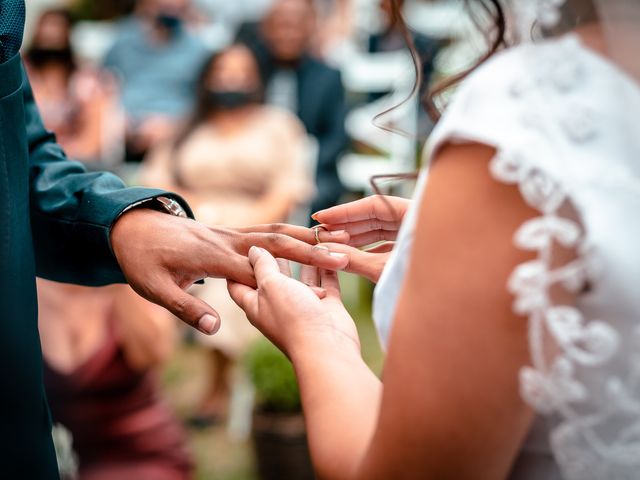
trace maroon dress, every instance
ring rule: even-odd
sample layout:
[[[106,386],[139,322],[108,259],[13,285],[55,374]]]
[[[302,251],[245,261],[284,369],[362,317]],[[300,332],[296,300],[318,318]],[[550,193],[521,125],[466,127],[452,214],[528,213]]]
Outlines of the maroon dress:
[[[46,388],[54,419],[69,429],[73,436],[73,447],[79,456],[80,480],[184,480],[191,477],[192,469],[191,459],[187,450],[184,431],[167,406],[159,399],[157,377],[151,372],[138,372],[129,367],[112,329],[108,329],[107,338],[99,350],[69,374],[61,374],[46,363],[44,371]]]

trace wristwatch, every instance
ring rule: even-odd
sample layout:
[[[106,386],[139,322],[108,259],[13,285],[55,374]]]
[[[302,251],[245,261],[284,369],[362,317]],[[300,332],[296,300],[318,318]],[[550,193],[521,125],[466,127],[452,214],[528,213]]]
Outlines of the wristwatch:
[[[180,203],[173,199],[165,196],[157,196],[159,197],[148,198],[134,203],[125,208],[121,213],[120,216],[129,211],[136,208],[149,208],[170,214],[171,215],[185,218],[189,217]]]
[[[187,218],[188,216],[184,209],[180,204],[180,203],[173,199],[163,196],[159,196],[154,199],[162,205],[162,206],[169,214],[180,217]]]

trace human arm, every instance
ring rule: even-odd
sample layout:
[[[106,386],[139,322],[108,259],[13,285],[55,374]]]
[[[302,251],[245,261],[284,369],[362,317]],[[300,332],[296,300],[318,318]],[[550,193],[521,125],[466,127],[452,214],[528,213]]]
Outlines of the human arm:
[[[516,187],[499,184],[491,178],[487,165],[495,150],[481,145],[445,146],[435,159],[420,207],[409,268],[398,303],[384,373],[384,390],[379,411],[368,407],[379,399],[369,399],[361,383],[367,377],[356,349],[337,348],[335,327],[319,309],[315,318],[301,317],[296,304],[288,303],[286,310],[279,301],[288,293],[285,287],[259,293],[260,318],[249,316],[269,336],[278,335],[285,324],[288,332],[283,349],[289,353],[299,378],[313,461],[319,478],[336,479],[418,478],[494,479],[506,477],[534,416],[518,395],[518,370],[529,362],[526,321],[512,313],[512,299],[505,285],[513,269],[531,256],[513,247],[513,232],[536,213],[524,203]],[[240,302],[250,301],[252,293],[235,291]],[[350,431],[372,433],[351,438]],[[364,406],[359,410],[351,408],[352,400]],[[348,423],[335,422],[348,414]],[[452,181],[461,188],[451,190]]]
[[[178,196],[158,189],[126,188],[121,180],[109,173],[88,173],[82,164],[68,160],[52,134],[43,127],[24,69],[16,68],[8,71],[15,76],[7,81],[23,88],[24,120],[26,131],[25,145],[29,154],[29,164],[15,168],[29,168],[30,211],[33,245],[35,253],[37,276],[51,280],[95,286],[128,281],[136,292],[163,306],[192,326],[196,326],[205,314],[210,315],[205,332],[211,333],[219,322],[213,308],[185,293],[182,289],[207,276],[227,277],[253,284],[254,278],[245,255],[250,245],[257,244],[272,249],[277,255],[312,263],[317,260],[329,269],[344,266],[344,261],[306,243],[277,233],[278,226],[266,227],[251,232],[226,229],[210,229],[190,219],[176,217],[147,208],[130,208],[141,202],[163,196],[177,199],[189,214],[191,209]],[[299,236],[305,236],[312,243],[313,236],[303,231]]]

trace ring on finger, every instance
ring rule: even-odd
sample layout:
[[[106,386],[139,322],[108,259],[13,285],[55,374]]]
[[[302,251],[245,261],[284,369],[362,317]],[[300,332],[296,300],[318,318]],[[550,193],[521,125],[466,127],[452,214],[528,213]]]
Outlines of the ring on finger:
[[[325,227],[321,225],[316,225],[318,226],[313,227],[314,235],[316,242],[316,244],[322,243],[319,237],[319,232],[321,228],[323,231],[327,231],[326,227]]]

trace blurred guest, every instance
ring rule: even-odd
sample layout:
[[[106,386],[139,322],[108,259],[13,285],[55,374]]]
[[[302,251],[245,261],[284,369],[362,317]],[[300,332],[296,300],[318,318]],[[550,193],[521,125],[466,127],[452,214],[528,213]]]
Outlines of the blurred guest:
[[[197,84],[197,106],[191,120],[173,142],[153,150],[143,165],[140,179],[143,184],[157,186],[171,186],[188,199],[197,218],[205,224],[239,226],[285,221],[294,207],[309,197],[313,190],[304,162],[306,139],[304,128],[296,117],[285,110],[260,104],[264,91],[255,57],[247,47],[236,45],[213,55],[203,69]],[[194,420],[198,423],[210,424],[225,414],[228,400],[230,370],[234,361],[257,333],[228,295],[224,280],[209,279],[206,286],[197,288],[196,294],[216,308],[224,320],[219,332],[212,337],[198,336],[211,350],[212,380]]]
[[[318,154],[316,172],[317,195],[313,202],[312,212],[335,205],[339,200],[343,190],[337,171],[337,160],[348,144],[344,127],[345,109],[344,91],[339,72],[310,55],[310,43],[315,31],[315,12],[312,0],[276,0],[260,25],[244,25],[237,37],[255,51],[259,59],[262,73],[266,81],[266,99],[268,103],[284,107],[297,114],[307,130],[318,142]]]
[[[173,346],[175,323],[165,310],[142,299],[127,286],[121,285],[98,288],[90,288],[38,280],[39,323],[44,361],[45,384],[54,419],[69,429],[73,437],[73,447],[79,456],[79,480],[141,479],[180,480],[190,478],[191,462],[181,427],[161,398],[157,382],[156,369],[169,355]]]
[[[403,35],[403,29],[411,38],[422,67],[422,73],[421,94],[426,93],[434,70],[434,61],[440,46],[439,41],[409,28],[402,22],[400,15],[406,0],[397,0],[394,5],[393,0],[380,0],[380,6],[384,21],[384,27],[381,32],[371,35],[368,42],[368,49],[369,53],[389,52],[407,50],[407,43]],[[372,97],[377,98],[387,92],[378,92]]]
[[[128,117],[127,126],[127,161],[140,161],[150,147],[174,135],[179,121],[191,108],[193,80],[206,57],[207,50],[202,42],[190,33],[184,23],[190,12],[189,0],[139,0],[135,14],[125,19],[121,23],[116,41],[106,55],[104,63],[105,67],[115,72],[121,81],[122,102]]]
[[[105,126],[113,121],[115,92],[109,85],[106,77],[88,68],[79,68],[75,60],[70,41],[72,22],[69,12],[63,9],[52,9],[44,12],[37,23],[31,45],[25,54],[26,63],[35,97],[45,124],[48,129],[56,132],[58,141],[64,148],[68,155],[80,160],[89,161],[100,159],[106,147]]]

